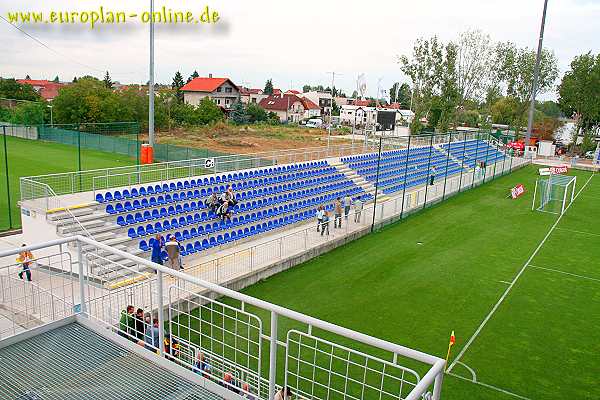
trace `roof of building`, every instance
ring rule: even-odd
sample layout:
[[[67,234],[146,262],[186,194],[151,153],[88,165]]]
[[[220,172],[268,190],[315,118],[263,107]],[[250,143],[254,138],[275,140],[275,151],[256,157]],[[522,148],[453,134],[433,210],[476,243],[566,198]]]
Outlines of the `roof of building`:
[[[320,107],[308,98],[301,98],[302,101],[305,109],[319,109],[320,111]]]
[[[296,102],[300,102],[306,109],[306,106],[304,100],[295,95],[290,94],[286,95],[272,95],[267,97],[263,99],[259,102],[259,106],[265,109],[265,110],[284,111],[288,110],[288,103],[290,107]]]
[[[237,86],[228,78],[199,77],[193,79],[182,87],[180,90],[183,91],[206,92],[212,92],[214,91],[223,84],[228,81],[231,84],[237,88]]]
[[[354,101],[353,105],[360,106],[369,106],[371,104],[371,100],[357,100],[355,101]]]
[[[282,93],[281,89],[275,88],[273,90],[273,95],[281,95]]]
[[[64,84],[58,83],[52,81],[44,80],[22,79],[18,79],[17,82],[21,84],[28,84],[32,86],[40,88],[38,92],[43,99],[48,100],[53,100],[58,94],[58,89],[64,86]]]
[[[264,93],[263,92],[263,90],[259,88],[249,88],[241,86],[237,88],[239,89],[241,95],[260,94]]]
[[[284,93],[288,94],[292,94],[297,95],[301,93],[302,92],[300,92],[296,90],[291,89],[289,90],[288,90]]]

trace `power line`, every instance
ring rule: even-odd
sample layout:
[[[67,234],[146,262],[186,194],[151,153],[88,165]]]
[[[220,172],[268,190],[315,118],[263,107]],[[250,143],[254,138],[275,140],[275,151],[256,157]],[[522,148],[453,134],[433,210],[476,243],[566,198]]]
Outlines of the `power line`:
[[[86,68],[99,72],[103,73],[104,71],[80,62],[70,57],[59,52],[37,38],[27,32],[18,26],[13,24],[7,20],[4,16],[0,15],[0,18],[17,30],[25,35],[29,38],[48,50],[59,56],[67,59]]]

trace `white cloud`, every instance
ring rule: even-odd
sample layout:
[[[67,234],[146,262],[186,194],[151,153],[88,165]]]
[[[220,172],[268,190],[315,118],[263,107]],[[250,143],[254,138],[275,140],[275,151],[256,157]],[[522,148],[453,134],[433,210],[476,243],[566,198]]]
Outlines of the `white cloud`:
[[[162,26],[156,28],[156,81],[168,83],[177,69],[186,77],[195,69],[202,75],[229,76],[236,82],[262,87],[265,80],[272,77],[276,86],[300,88],[304,83],[330,85],[331,76],[326,71],[340,72],[336,85],[351,93],[357,73],[366,72],[369,90],[374,95],[378,78],[383,78],[382,86],[387,89],[395,80],[403,79],[396,63],[396,55],[410,52],[414,40],[420,36],[438,35],[444,40],[452,40],[466,28],[478,28],[488,33],[497,41],[511,40],[522,46],[536,47],[543,1],[539,0],[476,1],[460,0],[452,2],[425,0],[417,2],[399,1],[368,2],[349,0],[306,0],[299,2],[264,0],[236,0],[202,3],[156,0],[156,8],[165,5],[170,8],[198,10],[206,4],[220,12],[222,19],[217,27],[194,26],[177,28]],[[144,25],[121,27],[101,27],[93,31],[81,26],[21,26],[66,57],[60,57],[31,40],[4,22],[0,20],[0,38],[3,48],[3,61],[0,67],[0,76],[30,76],[51,79],[56,75],[66,79],[89,73],[100,76],[100,71],[108,69],[115,80],[126,82],[146,82],[148,67],[148,27]],[[587,0],[549,1],[545,46],[553,49],[558,57],[561,71],[566,70],[573,56],[589,51],[599,53],[600,20],[600,3]],[[101,5],[105,8],[126,8],[140,12],[148,5],[147,1],[88,0],[84,2],[27,0],[19,2],[0,0],[0,12],[5,16],[8,11],[93,9]],[[94,70],[81,66],[77,62],[92,66]]]

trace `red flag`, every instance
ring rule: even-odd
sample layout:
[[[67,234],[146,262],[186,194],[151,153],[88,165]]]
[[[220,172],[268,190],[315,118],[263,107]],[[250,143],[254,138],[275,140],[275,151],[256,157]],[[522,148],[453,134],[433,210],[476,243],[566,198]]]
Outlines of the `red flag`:
[[[456,340],[455,337],[454,331],[452,331],[450,338],[449,346],[450,344],[450,346],[454,345]]]

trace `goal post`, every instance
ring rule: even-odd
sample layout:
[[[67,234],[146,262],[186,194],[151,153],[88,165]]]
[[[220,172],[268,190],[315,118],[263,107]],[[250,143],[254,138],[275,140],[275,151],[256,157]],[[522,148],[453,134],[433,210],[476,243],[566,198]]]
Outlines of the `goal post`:
[[[562,214],[567,209],[574,199],[576,183],[577,178],[574,176],[556,175],[553,174],[543,177],[537,179],[535,187],[532,208],[534,210],[556,214]]]

